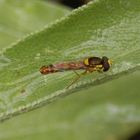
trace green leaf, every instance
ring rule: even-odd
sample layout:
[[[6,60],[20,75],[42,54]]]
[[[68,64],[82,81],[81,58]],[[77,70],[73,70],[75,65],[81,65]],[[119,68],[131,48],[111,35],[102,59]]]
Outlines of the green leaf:
[[[92,2],[86,6],[74,11],[68,16],[37,33],[31,35],[3,51],[1,55],[0,66],[0,95],[1,103],[0,110],[1,114],[0,119],[2,120],[27,111],[31,110],[49,103],[59,98],[85,88],[103,83],[115,78],[139,69],[140,67],[140,47],[139,49],[140,42],[139,38],[140,34],[140,0],[100,0]],[[96,72],[88,75],[80,79],[80,81],[73,85],[69,89],[65,89],[70,83],[75,75],[72,71],[58,73],[42,76],[39,72],[39,68],[43,65],[47,65],[65,61],[76,60],[84,57],[93,56],[103,56],[105,55],[113,60],[113,64],[110,71],[102,74]]]
[[[33,31],[42,29],[45,26],[55,20],[63,16],[69,12],[66,8],[58,6],[56,6],[46,2],[35,0],[25,0],[21,1],[17,0],[1,0],[0,3],[0,50],[5,47],[24,36]]]
[[[140,76],[140,72],[136,72],[129,75],[106,83],[102,85],[90,88],[86,91],[81,91],[71,95],[64,99],[60,100],[45,107],[24,114],[4,122],[0,126],[0,133],[1,131],[0,139],[5,140],[13,140],[17,139],[24,140],[36,140],[40,139],[57,140],[61,139],[62,140],[128,140],[127,138],[136,133],[136,128],[139,128],[140,122],[140,113],[139,109],[140,103],[139,101],[140,97],[139,90]]]

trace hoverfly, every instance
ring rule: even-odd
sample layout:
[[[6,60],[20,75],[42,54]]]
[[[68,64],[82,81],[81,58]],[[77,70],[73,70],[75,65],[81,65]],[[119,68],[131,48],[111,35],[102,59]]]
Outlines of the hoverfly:
[[[112,62],[111,61],[108,57],[104,56],[102,58],[98,57],[89,57],[79,61],[65,62],[61,63],[51,64],[46,66],[42,66],[40,69],[40,73],[45,75],[48,74],[59,72],[61,72],[73,70],[78,76],[67,88],[71,86],[73,84],[83,75],[97,71],[98,72],[105,72],[109,70]],[[79,74],[75,71],[77,70],[83,70],[85,71],[81,74]]]

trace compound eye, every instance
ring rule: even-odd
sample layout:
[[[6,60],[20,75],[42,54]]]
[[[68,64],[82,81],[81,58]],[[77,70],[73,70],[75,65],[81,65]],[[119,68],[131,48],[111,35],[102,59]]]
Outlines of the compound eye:
[[[105,55],[103,58],[102,56],[102,60],[103,70],[104,72],[109,70],[110,66],[109,61],[108,63],[108,59]]]
[[[103,71],[108,71],[110,67],[110,65],[108,63],[104,62],[103,67]]]

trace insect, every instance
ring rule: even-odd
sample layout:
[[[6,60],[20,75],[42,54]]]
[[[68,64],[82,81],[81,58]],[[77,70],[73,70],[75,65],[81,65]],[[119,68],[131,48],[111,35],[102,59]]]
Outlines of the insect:
[[[86,73],[91,73],[95,71],[100,72],[105,72],[109,70],[112,62],[111,62],[110,58],[109,60],[106,56],[101,57],[103,58],[97,57],[89,57],[79,61],[67,62],[52,64],[51,64],[47,66],[42,66],[40,69],[40,73],[45,75],[48,74],[59,72],[62,72],[72,70],[75,72],[78,77],[73,81],[72,82],[67,88],[68,88],[73,84],[83,75],[88,74]],[[77,73],[76,70],[84,70],[84,72],[80,74]]]

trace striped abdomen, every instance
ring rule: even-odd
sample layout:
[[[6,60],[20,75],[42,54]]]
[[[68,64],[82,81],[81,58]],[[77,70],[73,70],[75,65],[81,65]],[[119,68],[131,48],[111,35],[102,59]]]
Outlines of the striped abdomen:
[[[83,62],[71,62],[67,63],[63,63],[51,65],[46,66],[42,66],[40,69],[40,72],[43,74],[47,74],[52,73],[65,71],[70,70],[74,70],[85,69],[86,68]]]

